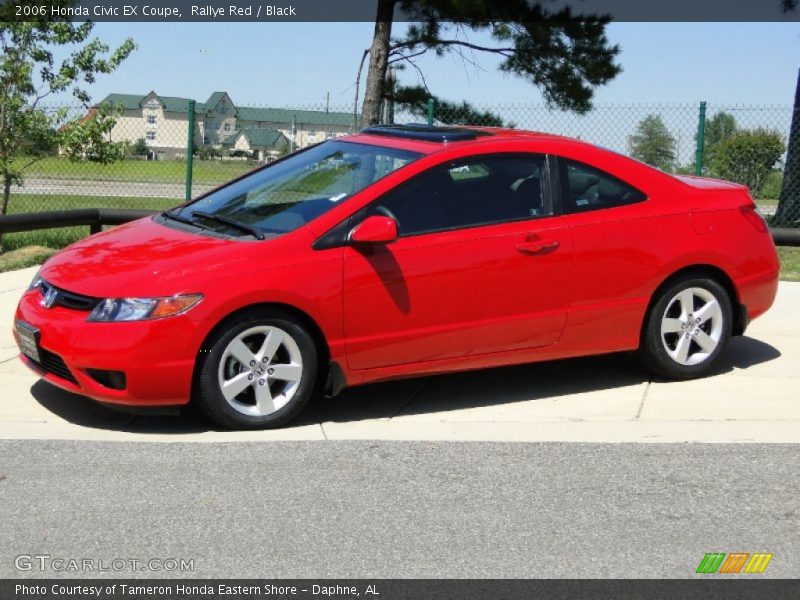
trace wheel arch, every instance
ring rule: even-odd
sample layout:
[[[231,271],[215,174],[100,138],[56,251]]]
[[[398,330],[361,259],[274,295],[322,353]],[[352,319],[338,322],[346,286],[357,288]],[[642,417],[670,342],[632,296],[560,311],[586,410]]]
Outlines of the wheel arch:
[[[208,342],[233,319],[248,313],[265,313],[282,315],[297,321],[306,328],[313,340],[318,353],[319,378],[324,384],[329,375],[331,355],[329,345],[321,327],[309,314],[295,306],[280,302],[260,302],[242,306],[223,316],[210,330],[203,339],[198,350],[194,366],[193,381],[195,383],[204,360],[208,353]]]
[[[717,266],[709,264],[693,264],[681,268],[673,272],[660,283],[652,293],[641,325],[640,340],[649,319],[650,312],[663,291],[673,283],[677,278],[688,276],[702,276],[712,278],[724,288],[728,294],[733,311],[733,319],[731,335],[742,335],[747,325],[747,314],[746,309],[740,302],[738,291],[732,279],[725,270]]]

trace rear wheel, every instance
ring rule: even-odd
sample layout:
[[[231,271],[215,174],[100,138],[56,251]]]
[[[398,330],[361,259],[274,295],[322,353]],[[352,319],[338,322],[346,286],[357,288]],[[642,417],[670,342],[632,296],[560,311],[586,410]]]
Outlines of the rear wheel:
[[[195,398],[198,407],[212,419],[224,427],[239,429],[273,428],[286,425],[300,413],[314,391],[317,373],[317,352],[312,338],[302,326],[290,318],[277,314],[250,314],[236,317],[208,341],[207,353],[200,368]]]
[[[730,335],[732,323],[732,305],[727,291],[714,279],[694,276],[688,276],[678,279],[661,293],[649,311],[643,334],[640,355],[645,365],[655,373],[670,379],[687,379],[704,375],[712,368],[726,345]]]

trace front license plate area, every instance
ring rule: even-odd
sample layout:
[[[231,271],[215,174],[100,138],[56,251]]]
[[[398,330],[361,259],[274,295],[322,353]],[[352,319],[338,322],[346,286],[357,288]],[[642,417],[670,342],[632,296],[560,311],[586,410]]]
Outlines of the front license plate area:
[[[40,363],[39,344],[39,335],[40,333],[38,329],[22,321],[15,321],[15,329],[20,346],[21,352],[37,363]]]

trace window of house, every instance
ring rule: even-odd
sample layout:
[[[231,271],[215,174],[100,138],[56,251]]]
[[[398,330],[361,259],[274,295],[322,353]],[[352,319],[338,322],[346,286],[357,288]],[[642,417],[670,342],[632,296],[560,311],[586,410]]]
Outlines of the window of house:
[[[154,115],[149,115],[146,117],[146,121],[148,125],[155,125],[156,123],[156,116]]]
[[[146,139],[150,141],[154,141],[156,138],[156,133],[153,131],[147,131],[145,135]]]
[[[229,123],[225,123],[223,127],[223,130],[226,132],[230,132],[231,128],[230,124]]]
[[[502,154],[469,159],[435,167],[393,190],[368,207],[367,214],[387,214],[397,220],[400,235],[411,235],[535,218],[552,214],[544,189],[545,160],[543,156],[522,154]]]
[[[605,172],[585,164],[575,161],[560,159],[563,201],[563,212],[567,214],[623,206],[643,201],[647,198],[644,193],[619,179]]]

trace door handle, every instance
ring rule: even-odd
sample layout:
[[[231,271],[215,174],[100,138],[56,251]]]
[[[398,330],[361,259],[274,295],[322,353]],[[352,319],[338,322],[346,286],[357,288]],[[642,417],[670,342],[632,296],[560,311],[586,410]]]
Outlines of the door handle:
[[[518,251],[524,254],[534,255],[547,253],[555,250],[559,247],[560,243],[554,240],[550,241],[544,240],[530,240],[517,245],[516,247]]]

